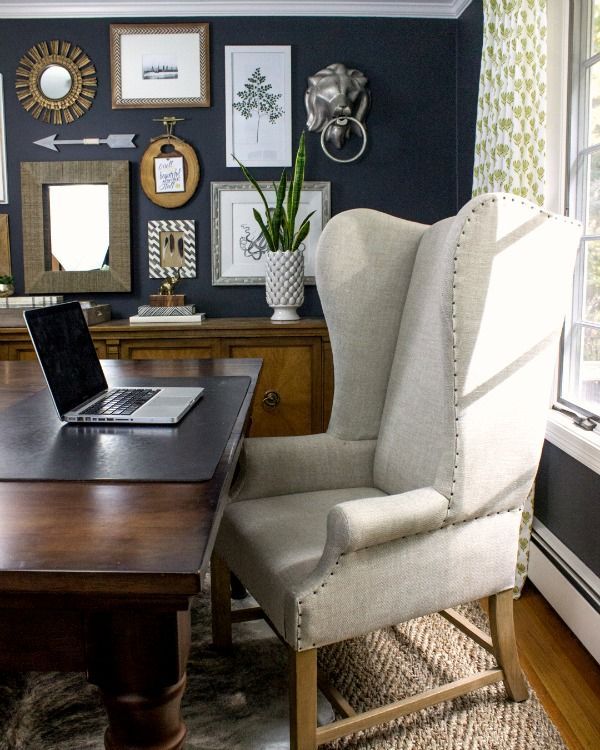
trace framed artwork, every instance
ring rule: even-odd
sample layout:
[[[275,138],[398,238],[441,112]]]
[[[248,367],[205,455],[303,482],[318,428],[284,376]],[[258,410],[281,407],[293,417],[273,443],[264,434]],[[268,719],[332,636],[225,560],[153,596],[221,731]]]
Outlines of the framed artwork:
[[[149,220],[148,228],[149,278],[166,278],[171,275],[177,275],[183,278],[196,278],[195,220]]]
[[[112,108],[210,107],[209,49],[209,31],[207,23],[184,23],[166,24],[111,24],[110,33],[112,96]]]
[[[253,216],[253,208],[263,212],[264,207],[259,196],[251,184],[244,182],[212,182],[211,188],[212,258],[212,285],[264,285],[265,265],[265,253],[269,251],[266,242]],[[310,220],[310,232],[303,243],[305,258],[305,283],[314,284],[314,261],[317,242],[323,228],[330,217],[330,182],[304,182],[297,218],[297,226],[309,212],[316,211]],[[259,182],[269,204],[274,205],[276,193],[271,182]]]
[[[9,229],[9,218],[8,214],[0,214],[0,276],[11,275],[11,261],[10,252]]]
[[[233,155],[246,166],[290,166],[292,162],[291,135],[291,46],[225,46],[226,147],[226,166],[238,167]]]
[[[4,115],[3,86],[3,78],[0,73],[0,204],[8,204],[7,180],[6,157],[5,122]]]

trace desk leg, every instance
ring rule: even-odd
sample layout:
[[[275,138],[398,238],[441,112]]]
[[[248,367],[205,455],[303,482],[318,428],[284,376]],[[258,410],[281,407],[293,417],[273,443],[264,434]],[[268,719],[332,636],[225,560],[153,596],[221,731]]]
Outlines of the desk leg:
[[[108,716],[109,724],[105,736],[105,748],[112,750],[180,750],[187,732],[181,717],[180,706],[186,680],[185,670],[190,644],[190,611],[152,613],[142,611],[90,614],[87,626],[88,661],[88,680],[100,688]]]

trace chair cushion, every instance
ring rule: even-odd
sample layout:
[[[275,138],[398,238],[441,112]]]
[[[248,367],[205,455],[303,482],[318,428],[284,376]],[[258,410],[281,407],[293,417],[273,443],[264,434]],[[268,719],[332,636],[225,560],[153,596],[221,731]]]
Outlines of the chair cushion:
[[[226,560],[230,568],[252,593],[280,633],[284,633],[284,594],[299,587],[316,566],[324,549],[327,532],[327,516],[331,508],[340,502],[362,498],[386,496],[385,492],[369,487],[353,488],[287,495],[238,502],[230,504],[224,513],[215,547],[216,552]]]

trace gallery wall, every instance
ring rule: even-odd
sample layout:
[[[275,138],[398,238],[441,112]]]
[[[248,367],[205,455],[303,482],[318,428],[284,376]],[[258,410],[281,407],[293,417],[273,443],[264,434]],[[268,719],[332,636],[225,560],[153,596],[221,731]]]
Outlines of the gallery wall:
[[[294,145],[305,124],[304,95],[307,77],[334,61],[358,68],[368,77],[373,106],[367,120],[368,146],[360,161],[346,165],[333,163],[321,151],[318,134],[307,134],[307,180],[331,181],[331,213],[365,206],[428,224],[452,214],[468,197],[472,155],[465,153],[474,128],[480,49],[480,3],[475,3],[467,22],[433,19],[315,18],[236,18],[178,19],[210,22],[211,107],[207,108],[111,110],[109,19],[2,20],[0,27],[0,69],[4,83],[9,202],[0,211],[9,213],[13,271],[17,293],[23,293],[22,232],[19,169],[22,161],[126,159],[131,162],[132,293],[94,295],[94,300],[111,303],[113,318],[130,316],[160,285],[148,275],[147,224],[150,219],[194,219],[196,226],[197,279],[182,280],[179,290],[210,316],[261,316],[269,314],[262,286],[221,287],[211,284],[211,181],[241,181],[239,169],[225,167],[224,45],[291,45],[293,137]],[[53,126],[35,120],[17,101],[14,84],[18,59],[38,41],[63,38],[82,47],[92,60],[98,73],[98,89],[91,111],[71,125]],[[152,120],[167,114],[184,118],[174,132],[195,147],[200,162],[201,180],[195,196],[179,209],[162,209],[149,201],[139,187],[139,161],[151,138],[163,133],[163,125]],[[110,133],[136,133],[137,149],[112,150],[104,146],[65,146],[56,154],[32,143],[55,132],[62,139],[105,137]],[[315,287],[307,287],[302,316],[322,315]],[[270,180],[279,176],[280,168],[256,168],[257,178]],[[127,23],[164,22],[171,19],[127,19]],[[465,55],[458,47],[462,39]]]

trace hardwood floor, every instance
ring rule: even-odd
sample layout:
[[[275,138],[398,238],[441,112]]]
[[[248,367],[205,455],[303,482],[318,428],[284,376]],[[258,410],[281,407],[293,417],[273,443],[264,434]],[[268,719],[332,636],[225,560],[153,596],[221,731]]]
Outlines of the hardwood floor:
[[[531,684],[552,720],[559,730],[569,750],[598,750],[600,746],[600,667],[532,584],[528,581],[521,598],[515,602],[515,625],[520,656],[522,666]]]

